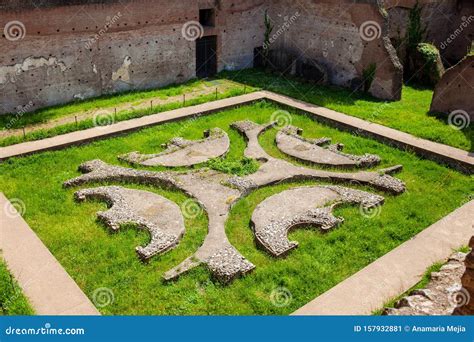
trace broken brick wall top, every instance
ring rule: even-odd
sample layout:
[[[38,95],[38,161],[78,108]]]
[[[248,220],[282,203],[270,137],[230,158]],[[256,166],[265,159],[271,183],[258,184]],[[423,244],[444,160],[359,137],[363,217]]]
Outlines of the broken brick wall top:
[[[471,45],[474,35],[474,1],[470,0],[418,0],[418,3],[421,8],[421,23],[426,30],[425,37],[426,41],[434,44],[439,49],[445,65],[453,65],[457,63],[465,56]],[[417,0],[383,0],[385,9],[388,11],[390,27],[389,35],[396,46],[407,36],[407,34],[410,10],[416,5]]]
[[[474,80],[474,56],[466,56],[461,62],[447,70],[437,85],[434,92],[433,99],[430,110],[433,112],[450,114],[458,112],[461,114],[466,113],[464,119],[467,122],[474,120],[474,90],[473,86]]]
[[[2,1],[0,5],[4,10],[0,11],[0,22],[5,28],[0,44],[0,114],[28,110],[121,91],[152,88],[188,80],[196,76],[196,42],[183,36],[182,29],[186,23],[199,20],[199,8],[213,8],[215,12],[215,27],[204,27],[203,36],[215,36],[217,41],[217,70],[253,67],[254,49],[263,45],[264,29],[264,13],[268,8],[277,29],[286,15],[299,11],[301,17],[277,39],[275,46],[297,50],[302,57],[323,64],[328,68],[331,83],[349,87],[352,79],[360,79],[365,68],[373,62],[377,63],[377,73],[370,93],[384,99],[399,99],[402,78],[398,62],[386,38],[386,20],[381,13],[376,1],[322,0],[307,0],[299,2],[276,0],[243,0],[239,1],[217,0],[185,0],[171,2],[167,0],[101,1],[43,1],[40,7],[31,6],[32,1]],[[359,30],[364,21],[375,22],[380,29],[369,41],[361,39]],[[20,23],[20,36],[6,37],[6,26],[10,23]]]

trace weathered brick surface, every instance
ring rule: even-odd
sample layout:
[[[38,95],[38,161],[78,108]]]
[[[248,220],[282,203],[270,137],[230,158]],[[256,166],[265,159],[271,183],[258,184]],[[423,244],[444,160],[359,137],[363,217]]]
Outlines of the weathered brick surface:
[[[418,2],[422,8],[421,16],[422,23],[426,28],[426,41],[431,42],[440,49],[440,53],[446,62],[455,64],[463,58],[471,44],[474,34],[474,2],[471,0],[418,0]],[[397,40],[406,36],[410,9],[414,7],[417,1],[415,0],[384,0],[384,5],[387,10],[389,17],[389,35],[392,40]],[[402,54],[406,53],[402,48]]]
[[[465,111],[469,116],[471,121],[474,120],[474,56],[468,56],[452,68],[448,69],[436,86],[431,106],[431,112],[439,112],[448,114],[454,111]]]
[[[393,100],[399,99],[401,95],[402,70],[392,46],[384,37],[388,32],[386,28],[387,21],[381,13],[376,1],[366,1],[358,3],[344,0],[338,1],[316,1],[304,0],[296,2],[289,0],[275,0],[271,10],[272,17],[276,22],[276,30],[297,13],[301,14],[289,27],[286,33],[275,42],[276,48],[285,49],[294,54],[296,58],[308,61],[315,61],[327,69],[330,83],[347,87],[351,86],[353,80],[361,78],[364,69],[374,62],[378,66],[370,91],[376,97]],[[375,29],[364,38],[359,30],[366,22]]]
[[[264,26],[263,21],[265,9],[269,9],[277,30],[280,20],[298,11],[302,16],[277,41],[284,49],[296,51],[306,59],[315,60],[328,69],[330,83],[347,86],[362,76],[362,70],[375,61],[378,67],[375,80],[369,92],[387,100],[400,98],[401,71],[388,40],[383,38],[384,34],[370,42],[362,40],[359,33],[359,26],[366,21],[376,21],[384,31],[386,22],[380,12],[376,1],[355,2],[347,0],[334,1],[322,0],[314,1],[264,0],[218,1],[188,0],[171,2],[166,0],[105,1],[85,0],[55,1],[43,1],[38,9],[30,2],[3,0],[0,4],[0,22],[2,26],[11,21],[21,21],[25,26],[27,35],[22,39],[13,42],[3,37],[0,41],[0,114],[27,110],[120,91],[151,88],[195,78],[196,60],[196,43],[182,38],[182,27],[187,22],[199,19],[199,9],[213,7],[216,11],[216,27],[205,29],[205,35],[217,35],[218,69],[242,69],[253,65],[254,49],[263,45]],[[91,44],[90,40],[98,34],[99,38]]]

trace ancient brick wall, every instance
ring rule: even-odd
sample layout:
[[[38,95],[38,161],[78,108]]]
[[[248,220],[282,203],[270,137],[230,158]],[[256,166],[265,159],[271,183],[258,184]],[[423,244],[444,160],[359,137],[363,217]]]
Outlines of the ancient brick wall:
[[[418,4],[422,7],[421,18],[423,26],[426,28],[426,41],[434,44],[440,51],[445,63],[450,64],[455,64],[465,56],[470,46],[474,36],[474,2],[470,0],[418,0]],[[389,35],[393,42],[406,37],[410,11],[415,5],[417,0],[389,0],[384,0],[384,5],[387,10],[389,17]],[[402,48],[402,56],[405,51]]]
[[[109,1],[105,4],[98,4],[93,1],[75,1],[75,3],[92,3],[87,5],[55,6],[48,4],[40,9],[24,9],[22,2],[19,9],[4,11],[0,14],[1,27],[12,21],[20,21],[26,29],[25,38],[13,41],[4,38],[0,40],[0,89],[0,113],[15,112],[24,108],[28,110],[114,92],[135,89],[146,89],[189,80],[195,76],[196,66],[195,55],[196,43],[183,38],[182,29],[186,22],[199,20],[199,8],[216,7],[216,28],[205,28],[205,35],[218,35],[218,69],[252,67],[253,49],[263,43],[262,25],[252,20],[257,12],[262,12],[263,0],[244,0],[234,4],[227,2],[203,1],[189,0],[170,2],[166,0],[137,0],[127,2]]]
[[[24,111],[120,91],[151,88],[188,80],[196,76],[196,42],[185,39],[181,31],[186,22],[199,20],[199,8],[215,8],[215,27],[205,27],[204,35],[217,35],[218,70],[253,67],[254,49],[263,45],[265,9],[269,9],[276,26],[289,15],[299,12],[301,17],[275,44],[283,49],[304,52],[305,57],[319,62],[327,67],[330,83],[349,87],[354,81],[359,82],[364,69],[372,63],[377,63],[377,73],[370,92],[376,96],[387,99],[399,99],[401,86],[401,71],[383,33],[370,40],[362,40],[359,29],[365,21],[374,22],[384,30],[386,21],[379,12],[377,1],[321,0],[307,0],[296,2],[288,0],[186,0],[170,2],[166,0],[102,1],[95,0],[43,1],[38,9],[30,1],[0,0],[0,25],[4,27],[13,22],[20,22],[22,26],[19,39],[8,39],[4,35],[0,41],[0,113]]]
[[[474,56],[469,56],[464,58],[461,62],[446,71],[446,72],[438,83],[435,89],[431,106],[431,111],[449,114],[453,112],[460,111],[459,114],[467,113],[467,115],[464,114],[466,123],[474,120]]]
[[[387,33],[387,21],[381,13],[376,1],[319,1],[303,0],[296,2],[289,0],[275,0],[270,12],[272,18],[275,22],[275,37],[271,49],[284,49],[300,60],[320,65],[327,71],[329,83],[347,87],[360,83],[363,73],[371,64],[375,64],[377,68],[374,80],[370,89],[370,93],[379,98],[394,100],[399,99],[401,95],[402,77],[402,70],[392,46],[385,37]],[[280,28],[284,28],[283,33],[278,34]]]

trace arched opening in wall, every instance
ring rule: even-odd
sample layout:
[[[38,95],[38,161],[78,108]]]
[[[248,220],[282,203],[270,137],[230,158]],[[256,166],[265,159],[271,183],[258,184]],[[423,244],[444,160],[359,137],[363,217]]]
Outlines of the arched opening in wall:
[[[213,76],[217,73],[217,36],[207,36],[200,39],[196,40],[196,76],[199,78],[205,78]]]

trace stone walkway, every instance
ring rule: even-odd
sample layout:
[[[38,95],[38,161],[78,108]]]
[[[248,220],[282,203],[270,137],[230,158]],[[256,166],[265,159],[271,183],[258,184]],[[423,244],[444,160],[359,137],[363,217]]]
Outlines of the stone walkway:
[[[331,110],[281,95],[266,91],[261,91],[231,98],[179,109],[121,122],[109,126],[93,128],[40,140],[0,148],[0,161],[13,157],[57,149],[136,130],[143,128],[177,120],[208,114],[227,109],[250,104],[256,101],[267,99],[281,105],[288,106],[313,116],[318,120],[325,121],[340,128],[352,131],[395,146],[399,148],[411,150],[423,157],[447,164],[465,173],[471,174],[474,170],[474,157],[471,153],[449,146],[418,138],[406,133]]]
[[[452,254],[453,250],[465,245],[472,235],[474,218],[474,199],[426,229],[410,240],[406,242],[323,294],[296,311],[293,315],[370,315],[375,311],[383,308],[384,304],[407,291],[418,283],[428,268],[437,262],[445,260]]]
[[[40,315],[100,315],[96,308],[59,263],[47,248],[17,212],[4,195],[0,192],[0,249],[11,273],[15,278],[32,305],[36,313]]]

